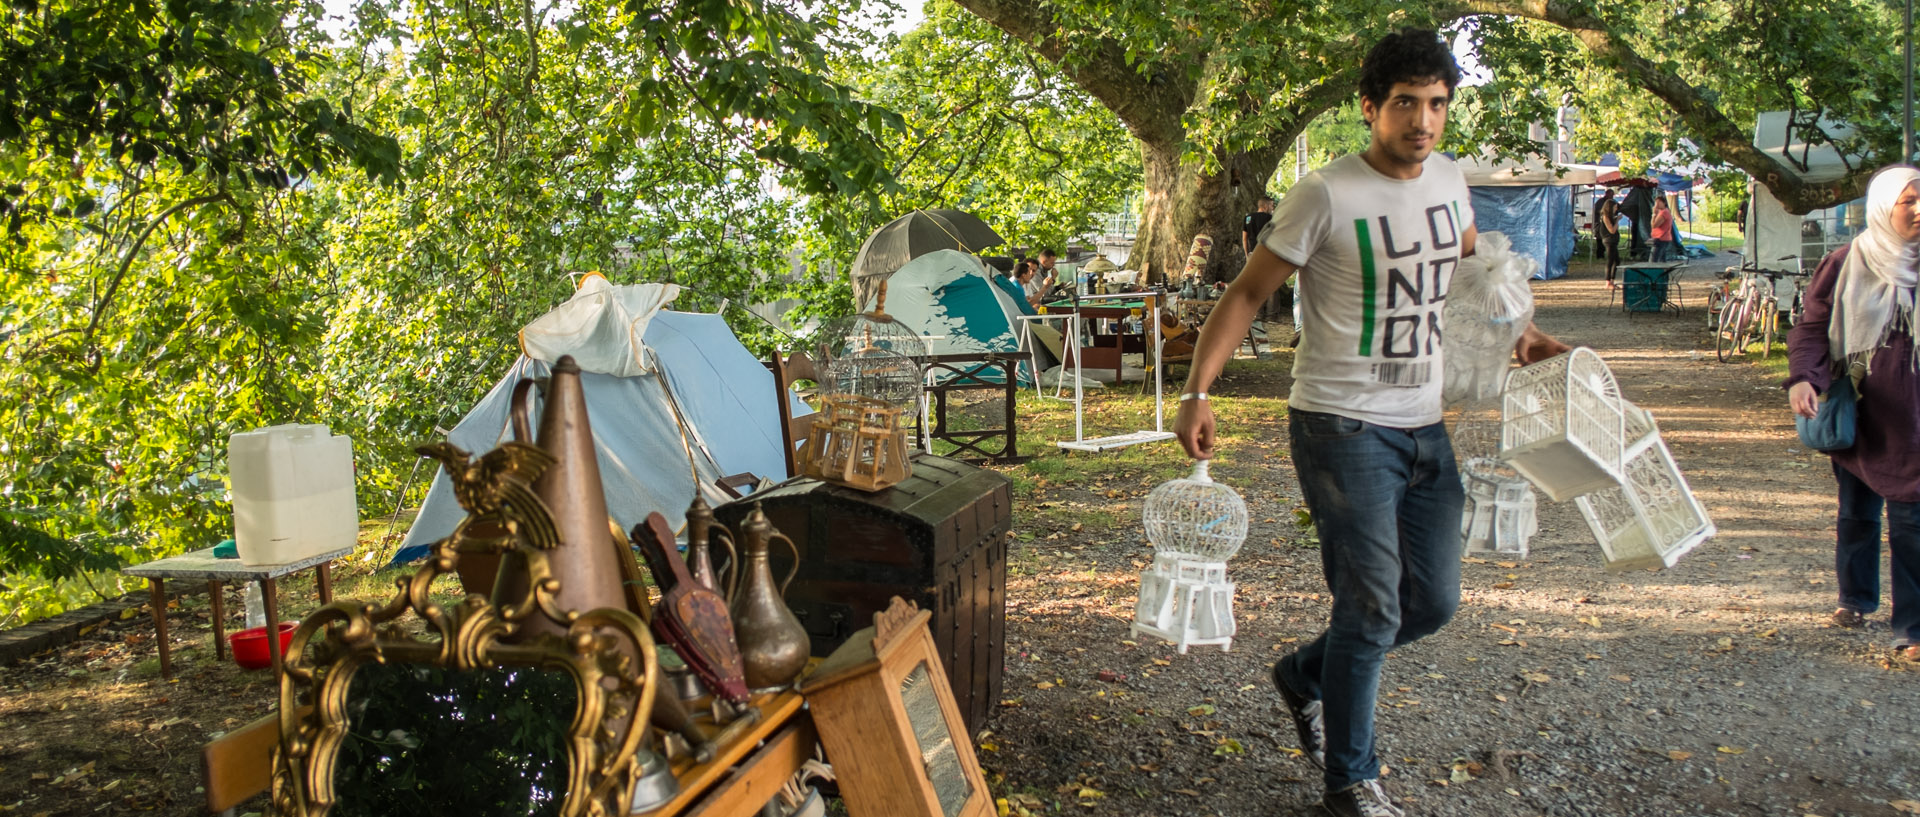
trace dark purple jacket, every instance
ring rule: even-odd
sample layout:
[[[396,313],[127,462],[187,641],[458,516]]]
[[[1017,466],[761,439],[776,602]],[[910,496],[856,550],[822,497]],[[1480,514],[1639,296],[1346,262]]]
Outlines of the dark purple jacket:
[[[1856,440],[1852,448],[1830,454],[1834,462],[1848,470],[1886,500],[1920,503],[1920,379],[1913,367],[1913,345],[1908,333],[1896,329],[1886,345],[1874,352],[1870,375],[1861,383]],[[1802,320],[1788,332],[1790,375],[1783,385],[1786,389],[1803,380],[1823,394],[1835,377],[1828,339],[1828,326],[1834,289],[1850,244],[1835,250],[1821,261],[1812,279]]]

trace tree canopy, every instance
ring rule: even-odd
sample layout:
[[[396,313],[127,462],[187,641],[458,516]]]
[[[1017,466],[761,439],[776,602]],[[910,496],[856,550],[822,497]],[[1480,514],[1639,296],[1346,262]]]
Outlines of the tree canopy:
[[[1708,160],[1728,163],[1751,173],[1794,210],[1801,212],[1857,196],[1870,170],[1898,158],[1897,117],[1886,102],[1900,86],[1891,9],[1870,0],[1716,0],[1683,6],[1638,0],[1467,0],[1430,4],[1353,0],[1319,3],[1137,2],[1133,0],[954,0],[1049,62],[1114,114],[1137,141],[1143,156],[1146,216],[1133,264],[1155,271],[1177,269],[1192,234],[1228,235],[1304,127],[1353,97],[1359,58],[1381,34],[1405,26],[1440,28],[1465,41],[1491,73],[1491,81],[1461,91],[1445,149],[1515,154],[1531,150],[1527,125],[1557,121],[1552,112],[1566,104],[1588,111],[1577,137],[1585,149],[1615,151],[1632,164],[1692,137]],[[1752,145],[1753,118],[1765,110],[1791,110],[1800,134],[1818,143],[1831,137],[1814,126],[1821,115],[1853,123],[1859,132],[1838,147],[1862,158],[1842,180],[1806,181]],[[1238,267],[1239,254],[1215,252],[1212,271],[1218,276]]]

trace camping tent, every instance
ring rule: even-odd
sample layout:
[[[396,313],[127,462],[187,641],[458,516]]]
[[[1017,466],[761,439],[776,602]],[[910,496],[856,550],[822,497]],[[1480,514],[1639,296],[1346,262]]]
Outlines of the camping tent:
[[[573,353],[577,360],[612,360],[624,357],[636,361],[644,370],[626,376],[586,370],[581,376],[609,513],[627,530],[657,510],[678,528],[697,488],[715,505],[726,499],[714,485],[719,478],[744,472],[771,479],[787,477],[772,375],[740,342],[720,316],[661,310],[673,293],[644,294],[657,284],[615,288],[599,277],[587,277],[575,296],[523,332],[523,350],[545,356]],[[548,376],[550,361],[522,355],[448,435],[449,442],[477,455],[509,439],[510,394],[519,380]],[[464,515],[445,473],[437,473],[421,510],[393,561],[398,564],[425,556],[432,543],[448,535]],[[589,324],[645,326],[642,337],[581,330]],[[594,317],[553,331],[552,319],[577,317],[591,311]],[[632,315],[617,307],[622,303],[655,304],[648,314]],[[794,398],[795,415],[812,411]],[[539,405],[535,400],[533,421],[537,429]],[[564,340],[570,334],[577,341],[569,349]]]
[[[1791,214],[1764,186],[1753,182],[1747,229],[1748,258],[1766,268],[1782,268],[1782,256],[1798,257],[1803,267],[1809,269],[1827,252],[1850,239],[1857,228],[1855,223],[1864,216],[1863,203],[1858,200],[1802,215]],[[1785,171],[1809,182],[1835,181],[1848,173],[1848,164],[1858,167],[1864,160],[1859,157],[1843,157],[1831,144],[1809,145],[1797,131],[1789,141],[1787,112],[1762,112],[1756,119],[1754,145],[1780,163]],[[1845,139],[1854,133],[1849,125],[1822,119],[1819,126],[1835,139]]]
[[[939,250],[913,259],[891,275],[886,284],[885,312],[926,339],[930,355],[1016,355],[1021,349],[1020,314],[1032,314],[1016,287],[996,282],[994,273],[979,258],[954,250]],[[862,307],[871,310],[875,304],[871,301]]]
[[[1510,238],[1515,253],[1533,258],[1539,265],[1535,278],[1550,279],[1566,276],[1578,229],[1574,219],[1573,186],[1594,184],[1595,174],[1589,169],[1550,165],[1542,158],[1529,156],[1523,161],[1495,161],[1480,155],[1457,160],[1469,186],[1477,230],[1502,232]]]

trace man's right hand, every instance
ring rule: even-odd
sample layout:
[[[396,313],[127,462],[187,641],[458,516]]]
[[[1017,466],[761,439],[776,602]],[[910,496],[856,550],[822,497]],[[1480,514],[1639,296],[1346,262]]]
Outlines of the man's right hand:
[[[1208,401],[1204,399],[1182,400],[1174,424],[1174,433],[1190,458],[1197,460],[1212,459],[1213,453],[1215,419]]]

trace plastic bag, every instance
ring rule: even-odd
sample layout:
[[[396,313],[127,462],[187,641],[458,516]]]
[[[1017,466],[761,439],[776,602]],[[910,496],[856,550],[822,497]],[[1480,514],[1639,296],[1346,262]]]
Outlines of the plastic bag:
[[[1532,258],[1514,254],[1509,237],[1499,232],[1480,232],[1474,255],[1462,259],[1454,275],[1444,308],[1445,339],[1443,401],[1448,405],[1490,398],[1501,392],[1515,343],[1531,323],[1534,305],[1528,282],[1538,265]]]

